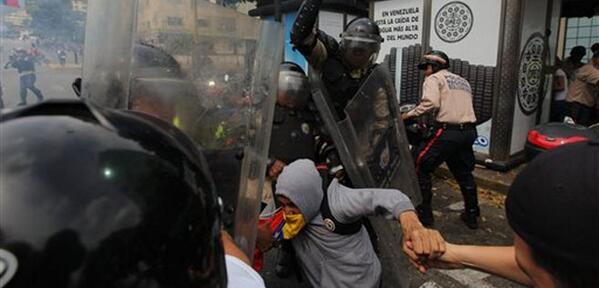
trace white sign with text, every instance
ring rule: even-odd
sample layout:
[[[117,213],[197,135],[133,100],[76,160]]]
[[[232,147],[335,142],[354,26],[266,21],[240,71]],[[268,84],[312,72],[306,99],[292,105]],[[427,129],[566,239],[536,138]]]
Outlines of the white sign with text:
[[[401,48],[416,44],[422,43],[423,9],[423,0],[390,0],[388,1],[379,1],[374,3],[374,19],[381,31],[381,35],[384,40],[381,46],[381,50],[379,54],[378,62],[382,61],[386,55],[390,52],[391,48]]]

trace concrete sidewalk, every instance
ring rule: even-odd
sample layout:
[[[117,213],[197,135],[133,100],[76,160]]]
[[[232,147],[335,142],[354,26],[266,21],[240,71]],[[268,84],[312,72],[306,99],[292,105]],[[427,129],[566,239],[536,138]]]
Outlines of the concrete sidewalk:
[[[507,172],[500,172],[492,170],[480,165],[476,165],[473,175],[477,184],[480,189],[490,190],[504,194],[506,194],[515,177],[527,166],[523,164]],[[449,170],[445,163],[436,170],[435,174],[440,177],[445,178],[453,178],[453,176]]]

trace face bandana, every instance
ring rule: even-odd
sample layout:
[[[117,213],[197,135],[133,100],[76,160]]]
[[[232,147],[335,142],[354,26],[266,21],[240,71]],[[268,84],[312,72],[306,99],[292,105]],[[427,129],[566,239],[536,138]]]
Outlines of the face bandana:
[[[285,223],[283,227],[283,235],[285,240],[289,240],[292,239],[297,236],[302,229],[305,225],[305,223],[304,218],[302,214],[286,214],[284,215],[285,221]]]

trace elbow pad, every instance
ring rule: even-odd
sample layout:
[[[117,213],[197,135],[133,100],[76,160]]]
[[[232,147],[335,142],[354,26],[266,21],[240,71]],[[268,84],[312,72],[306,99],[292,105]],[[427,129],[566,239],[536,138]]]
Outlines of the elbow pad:
[[[313,33],[315,23],[319,13],[319,9],[323,0],[304,0],[299,10],[299,12],[293,25],[291,33],[291,42],[295,48],[301,51],[304,50],[311,50],[314,46],[316,42],[316,37],[314,37],[313,43],[309,43],[311,47],[305,47],[307,43],[305,43],[306,39]]]

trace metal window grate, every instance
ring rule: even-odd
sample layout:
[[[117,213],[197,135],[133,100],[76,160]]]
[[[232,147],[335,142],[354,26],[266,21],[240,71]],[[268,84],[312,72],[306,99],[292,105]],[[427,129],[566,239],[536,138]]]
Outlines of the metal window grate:
[[[586,17],[574,18],[568,18],[566,23],[565,47],[562,60],[568,57],[571,49],[576,46],[583,46],[587,48],[587,53],[582,62],[588,62],[591,56],[590,47],[595,43],[599,43],[599,16],[595,16],[591,18]]]

